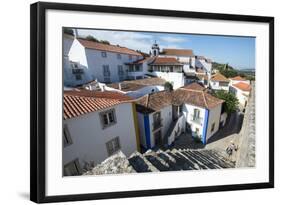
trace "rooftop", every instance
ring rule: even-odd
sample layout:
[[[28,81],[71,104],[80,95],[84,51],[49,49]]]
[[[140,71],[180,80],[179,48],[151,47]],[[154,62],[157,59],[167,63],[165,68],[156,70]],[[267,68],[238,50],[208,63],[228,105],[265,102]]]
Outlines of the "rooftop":
[[[146,95],[140,98],[136,101],[137,107],[138,112],[149,113],[156,111],[157,111],[167,106],[172,104],[175,105],[180,105],[184,103],[189,104],[200,107],[210,109],[215,107],[220,104],[224,102],[224,101],[213,96],[200,88],[202,86],[198,85],[192,84],[190,86],[186,88],[187,87],[180,88],[174,91],[162,91]]]
[[[241,82],[231,85],[243,91],[249,92],[251,90],[251,86],[249,84]]]
[[[176,58],[170,57],[155,57],[149,65],[183,65],[183,64],[179,62]]]
[[[121,85],[121,89],[121,90],[126,92],[129,91],[134,91],[142,88],[147,86],[160,85],[164,85],[166,81],[164,79],[156,77],[152,77],[154,78],[147,78],[135,80],[125,81],[118,83],[107,84],[107,86],[117,89],[119,89],[120,88],[119,85]]]
[[[201,85],[198,83],[194,82],[190,84],[182,87],[183,88],[185,89],[196,90],[202,91],[206,89]]]
[[[163,54],[166,55],[182,56],[194,56],[193,51],[194,50],[188,49],[163,49]]]
[[[81,115],[111,107],[125,102],[128,102],[133,99],[120,93],[107,91],[102,92],[98,91],[88,91],[84,90],[82,91],[64,91],[63,107],[64,115],[63,115],[65,120],[66,119],[77,117]]]
[[[91,40],[81,39],[76,39],[85,47],[91,49],[106,51],[120,53],[132,55],[143,56],[140,53],[128,48],[115,45],[109,45],[97,42],[89,41]]]
[[[217,74],[212,75],[211,80],[214,81],[225,82],[229,82],[229,80],[223,75],[219,73],[215,73]]]
[[[246,81],[246,79],[240,76],[235,76],[237,77],[230,78],[231,80],[242,81]]]

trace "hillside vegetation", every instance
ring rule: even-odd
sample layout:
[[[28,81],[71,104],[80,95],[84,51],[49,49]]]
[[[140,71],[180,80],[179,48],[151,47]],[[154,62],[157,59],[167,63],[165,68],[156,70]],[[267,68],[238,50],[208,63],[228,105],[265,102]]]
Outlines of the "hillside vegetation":
[[[229,78],[234,77],[239,75],[240,76],[245,78],[249,80],[255,80],[255,74],[254,70],[248,70],[250,69],[244,70],[239,70],[235,69],[231,66],[227,64],[223,64],[215,62],[212,63],[212,68],[217,70],[226,77]]]

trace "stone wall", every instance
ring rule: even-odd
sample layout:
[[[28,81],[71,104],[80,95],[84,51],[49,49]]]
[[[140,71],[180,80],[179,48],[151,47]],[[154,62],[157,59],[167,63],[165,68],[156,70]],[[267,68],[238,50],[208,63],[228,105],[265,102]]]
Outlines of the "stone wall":
[[[236,163],[236,167],[254,167],[255,165],[255,84],[254,82],[250,85],[252,86],[252,90],[250,96],[247,107],[246,108],[243,122],[241,130],[239,134],[240,136],[239,148],[238,150]]]

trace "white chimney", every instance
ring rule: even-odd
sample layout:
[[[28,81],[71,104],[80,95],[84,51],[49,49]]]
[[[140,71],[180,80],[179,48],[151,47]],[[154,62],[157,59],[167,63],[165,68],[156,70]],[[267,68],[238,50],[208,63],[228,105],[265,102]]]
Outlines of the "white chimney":
[[[119,90],[123,90],[122,89],[121,83],[117,84],[119,85]]]
[[[74,34],[75,38],[78,38],[78,31],[75,27],[75,29],[72,30],[74,30]]]

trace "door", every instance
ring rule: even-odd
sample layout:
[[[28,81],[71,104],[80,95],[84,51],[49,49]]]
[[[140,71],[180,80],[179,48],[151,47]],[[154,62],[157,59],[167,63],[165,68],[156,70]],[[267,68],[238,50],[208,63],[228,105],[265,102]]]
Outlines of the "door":
[[[162,140],[161,129],[157,131],[154,133],[154,140],[155,146],[159,146],[158,147],[162,144]]]

